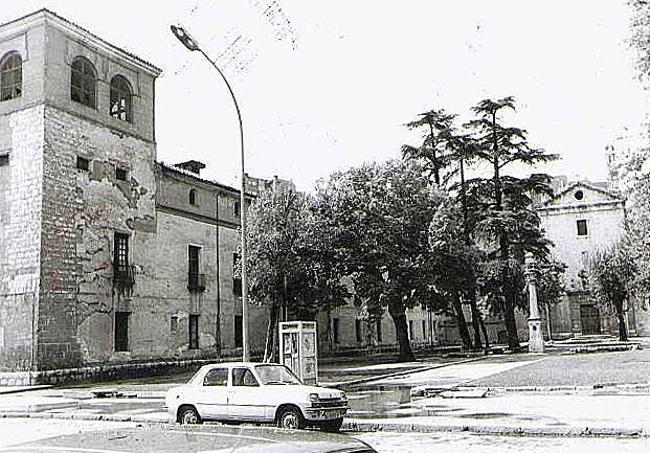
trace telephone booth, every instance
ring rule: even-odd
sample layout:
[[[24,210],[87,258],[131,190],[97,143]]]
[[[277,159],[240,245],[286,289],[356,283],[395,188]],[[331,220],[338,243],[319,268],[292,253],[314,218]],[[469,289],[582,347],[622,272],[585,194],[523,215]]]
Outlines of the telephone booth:
[[[315,322],[299,321],[279,322],[279,338],[280,362],[290,368],[300,379],[304,384],[317,385],[317,334]]]

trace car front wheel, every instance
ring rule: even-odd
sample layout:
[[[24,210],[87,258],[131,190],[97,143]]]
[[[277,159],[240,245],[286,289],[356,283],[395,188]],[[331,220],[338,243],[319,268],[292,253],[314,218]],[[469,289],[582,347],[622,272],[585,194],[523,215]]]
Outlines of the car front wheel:
[[[299,409],[291,407],[286,409],[281,412],[278,418],[278,427],[288,429],[301,429],[305,426],[305,422]]]
[[[343,422],[343,418],[338,418],[338,419],[323,421],[319,426],[320,430],[326,432],[339,432]]]
[[[201,424],[202,422],[200,417],[196,409],[190,406],[185,406],[180,409],[178,419],[179,423],[184,424]]]

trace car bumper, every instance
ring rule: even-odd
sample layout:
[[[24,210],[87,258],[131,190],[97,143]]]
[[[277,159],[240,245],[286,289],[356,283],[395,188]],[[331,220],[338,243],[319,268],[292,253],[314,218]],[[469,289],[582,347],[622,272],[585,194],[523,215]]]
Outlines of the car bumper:
[[[320,408],[315,408],[309,407],[304,410],[306,420],[311,421],[331,420],[341,418],[344,416],[349,408],[348,406],[340,406],[336,407]]]

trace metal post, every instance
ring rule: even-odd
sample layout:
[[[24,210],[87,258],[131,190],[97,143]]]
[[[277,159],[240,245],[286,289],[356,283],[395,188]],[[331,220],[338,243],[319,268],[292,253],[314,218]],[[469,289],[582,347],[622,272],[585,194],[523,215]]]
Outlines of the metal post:
[[[528,348],[530,353],[542,353],[544,350],[544,343],[541,325],[541,319],[538,308],[536,286],[536,273],[534,256],[531,252],[527,252],[525,258],[525,276],[528,284],[529,302],[529,311],[530,315],[528,319],[529,333],[529,337]]]
[[[242,359],[244,362],[249,361],[248,322],[248,306],[247,301],[248,297],[246,268],[247,258],[246,237],[247,233],[246,222],[246,205],[245,192],[246,184],[245,163],[243,123],[240,109],[237,101],[231,86],[223,73],[214,61],[199,47],[197,42],[181,27],[172,25],[170,28],[172,32],[183,45],[191,51],[199,51],[217,71],[226,85],[233,101],[236,110],[240,133],[241,172],[240,207],[241,231],[241,273],[242,295]]]

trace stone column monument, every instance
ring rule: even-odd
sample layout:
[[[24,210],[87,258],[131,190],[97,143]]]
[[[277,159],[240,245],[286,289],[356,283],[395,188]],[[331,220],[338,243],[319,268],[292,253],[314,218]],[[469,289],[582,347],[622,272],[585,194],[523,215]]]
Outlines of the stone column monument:
[[[529,316],[528,320],[529,334],[529,341],[528,343],[529,353],[542,353],[544,350],[544,342],[542,333],[541,318],[539,312],[537,301],[536,281],[537,271],[534,258],[532,252],[527,252],[525,259],[525,275],[528,286],[529,302]]]

